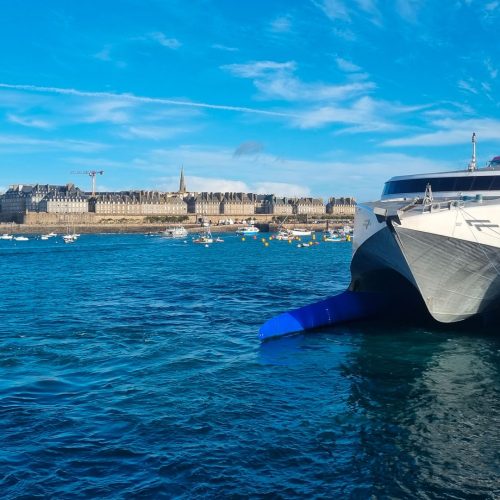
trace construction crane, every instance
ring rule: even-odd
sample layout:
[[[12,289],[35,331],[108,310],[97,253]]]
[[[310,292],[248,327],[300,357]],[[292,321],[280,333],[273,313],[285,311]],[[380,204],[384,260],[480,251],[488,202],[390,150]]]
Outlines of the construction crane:
[[[72,171],[71,174],[76,174],[89,175],[92,179],[92,194],[93,198],[95,196],[96,186],[96,175],[103,175],[104,171],[102,170],[98,171],[94,170],[90,170],[92,171]]]

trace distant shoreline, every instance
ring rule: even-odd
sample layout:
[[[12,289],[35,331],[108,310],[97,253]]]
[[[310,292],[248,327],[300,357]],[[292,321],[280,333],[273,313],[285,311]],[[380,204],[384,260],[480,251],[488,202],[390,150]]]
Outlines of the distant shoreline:
[[[71,225],[71,229],[78,233],[85,234],[122,234],[126,233],[135,234],[143,234],[161,232],[170,224],[146,224],[79,224]],[[8,223],[0,223],[0,234],[32,234],[39,235],[51,232],[62,234],[67,233],[67,226],[59,224],[49,225],[35,225]],[[233,233],[244,224],[236,224],[232,225],[211,225],[211,231],[215,233]],[[305,227],[316,232],[326,230],[327,223],[311,224],[297,224],[285,224],[285,228]],[[275,223],[256,223],[262,233],[271,232],[275,232],[279,225]],[[188,233],[197,233],[203,230],[203,227],[198,224],[183,224]],[[329,228],[342,227],[342,223],[330,223]],[[347,220],[346,223],[349,224],[353,221]]]

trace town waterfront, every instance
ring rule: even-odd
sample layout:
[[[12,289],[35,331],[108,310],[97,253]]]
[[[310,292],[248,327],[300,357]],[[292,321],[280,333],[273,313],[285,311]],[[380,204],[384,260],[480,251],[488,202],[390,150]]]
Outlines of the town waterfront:
[[[349,284],[350,243],[325,244],[299,250],[293,243],[272,241],[266,248],[260,240],[224,235],[225,243],[208,247],[136,234],[132,235],[83,235],[75,245],[64,245],[61,240],[0,241],[1,282],[0,323],[0,488],[3,497],[34,496],[69,498],[77,491],[81,497],[177,497],[370,498],[499,498],[500,338],[493,332],[369,322],[341,326],[262,343],[258,342],[258,327],[272,315],[340,292]]]

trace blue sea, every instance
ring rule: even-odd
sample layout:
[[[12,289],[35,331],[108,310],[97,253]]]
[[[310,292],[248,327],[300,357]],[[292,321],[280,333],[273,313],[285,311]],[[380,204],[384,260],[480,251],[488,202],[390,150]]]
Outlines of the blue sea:
[[[500,497],[500,333],[424,326],[366,322],[335,327],[260,343],[258,327],[275,314],[321,299],[343,290],[349,284],[350,243],[321,244],[304,250],[286,242],[272,241],[267,247],[259,240],[226,235],[225,243],[206,247],[141,235],[83,235],[74,245],[66,245],[60,240],[0,241],[0,498],[392,498],[451,499]]]

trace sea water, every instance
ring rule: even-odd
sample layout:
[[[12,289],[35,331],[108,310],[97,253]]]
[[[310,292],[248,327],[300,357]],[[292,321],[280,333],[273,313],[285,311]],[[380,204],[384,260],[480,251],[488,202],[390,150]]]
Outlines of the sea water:
[[[273,315],[326,297],[344,289],[349,281],[350,243],[323,243],[307,248],[272,240],[267,247],[258,239],[225,236],[225,242],[206,247],[187,242],[137,235],[84,235],[74,244],[64,244],[60,238],[24,242],[0,241],[0,493],[2,497],[183,498],[498,498],[500,494],[500,336],[489,332],[369,322],[341,326],[260,343],[258,327]]]

